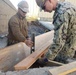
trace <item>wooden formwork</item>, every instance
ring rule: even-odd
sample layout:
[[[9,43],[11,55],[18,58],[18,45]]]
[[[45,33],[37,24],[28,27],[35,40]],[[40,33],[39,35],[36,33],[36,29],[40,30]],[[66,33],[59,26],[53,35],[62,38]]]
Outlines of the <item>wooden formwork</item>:
[[[28,46],[27,47],[25,43],[21,43],[23,42],[10,46],[9,46],[1,50],[0,51],[0,70],[5,71],[7,71],[11,69],[12,68],[14,68],[14,64],[15,65],[25,58],[26,61],[26,59],[30,61],[29,63],[31,63],[27,65],[28,67],[29,68],[38,58],[48,50],[49,45],[51,45],[53,41],[53,37],[54,31],[50,31],[50,32],[45,33],[36,37],[35,40],[35,50],[36,50],[34,54],[33,52],[31,56],[30,52],[30,48]],[[28,59],[33,59],[32,62]],[[16,69],[16,66],[15,67]]]

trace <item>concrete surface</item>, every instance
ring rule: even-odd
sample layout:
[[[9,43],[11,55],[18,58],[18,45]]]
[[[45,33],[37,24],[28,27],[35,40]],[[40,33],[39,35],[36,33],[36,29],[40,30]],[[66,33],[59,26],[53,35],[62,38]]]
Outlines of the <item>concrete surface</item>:
[[[43,68],[35,68],[26,70],[20,71],[9,71],[5,73],[0,72],[0,75],[48,75],[49,74],[48,70],[53,68],[55,67],[45,67]]]
[[[0,37],[0,49],[1,49],[7,46],[7,37],[1,36]]]

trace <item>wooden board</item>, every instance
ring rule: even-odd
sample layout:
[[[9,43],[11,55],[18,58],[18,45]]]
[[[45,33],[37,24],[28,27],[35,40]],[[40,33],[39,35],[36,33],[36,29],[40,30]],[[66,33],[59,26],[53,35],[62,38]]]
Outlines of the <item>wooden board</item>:
[[[24,58],[26,57],[26,56],[25,52],[30,49],[24,44],[26,43],[19,43],[14,45],[13,45],[0,50],[0,70],[3,71],[7,71],[13,69],[13,66],[19,62]],[[26,51],[25,49],[26,46]]]
[[[65,65],[55,68],[49,70],[49,73],[53,75],[69,75],[71,73],[76,72],[76,61],[68,64],[66,64]]]
[[[50,60],[49,59],[46,65],[47,66],[52,66],[50,67],[55,66],[63,66],[65,64],[62,63]]]
[[[44,53],[45,53],[45,51],[49,48],[44,49],[46,50],[36,51],[27,57],[16,65],[14,66],[15,68],[15,70],[25,70],[29,68],[40,56]]]

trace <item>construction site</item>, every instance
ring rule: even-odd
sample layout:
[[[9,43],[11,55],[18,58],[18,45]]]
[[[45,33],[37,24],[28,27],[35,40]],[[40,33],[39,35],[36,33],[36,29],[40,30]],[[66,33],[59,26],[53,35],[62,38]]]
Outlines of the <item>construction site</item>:
[[[17,11],[17,10],[14,6],[10,0],[0,0],[0,75],[76,75],[76,54],[75,57],[72,59],[68,59],[69,64],[64,64],[56,61],[48,60],[49,61],[45,64],[43,64],[43,65],[37,62],[41,57],[41,56],[47,52],[50,46],[53,42],[54,34],[54,27],[52,23],[52,17],[53,13],[51,14],[46,15],[43,11],[38,13],[39,21],[38,19],[34,19],[30,21],[28,21],[28,34],[31,38],[32,37],[34,44],[34,48],[33,50],[26,45],[26,44],[22,42],[9,46],[7,46],[7,41],[8,41],[7,37],[8,33],[8,22],[11,16],[13,16]],[[68,1],[75,5],[76,3],[76,1],[74,0],[66,0],[67,1]],[[64,0],[60,0],[60,1],[64,1]],[[51,17],[48,16],[52,15],[51,16]]]

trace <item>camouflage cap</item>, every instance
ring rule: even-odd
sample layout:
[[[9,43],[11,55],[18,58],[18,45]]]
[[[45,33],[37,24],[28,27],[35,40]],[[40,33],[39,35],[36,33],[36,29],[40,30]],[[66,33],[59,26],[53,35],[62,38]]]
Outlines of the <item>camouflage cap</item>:
[[[29,7],[27,2],[26,1],[22,1],[18,3],[18,9],[19,7],[22,11],[26,12],[29,12]]]
[[[44,4],[46,0],[36,0],[37,5],[40,7],[42,7]]]

